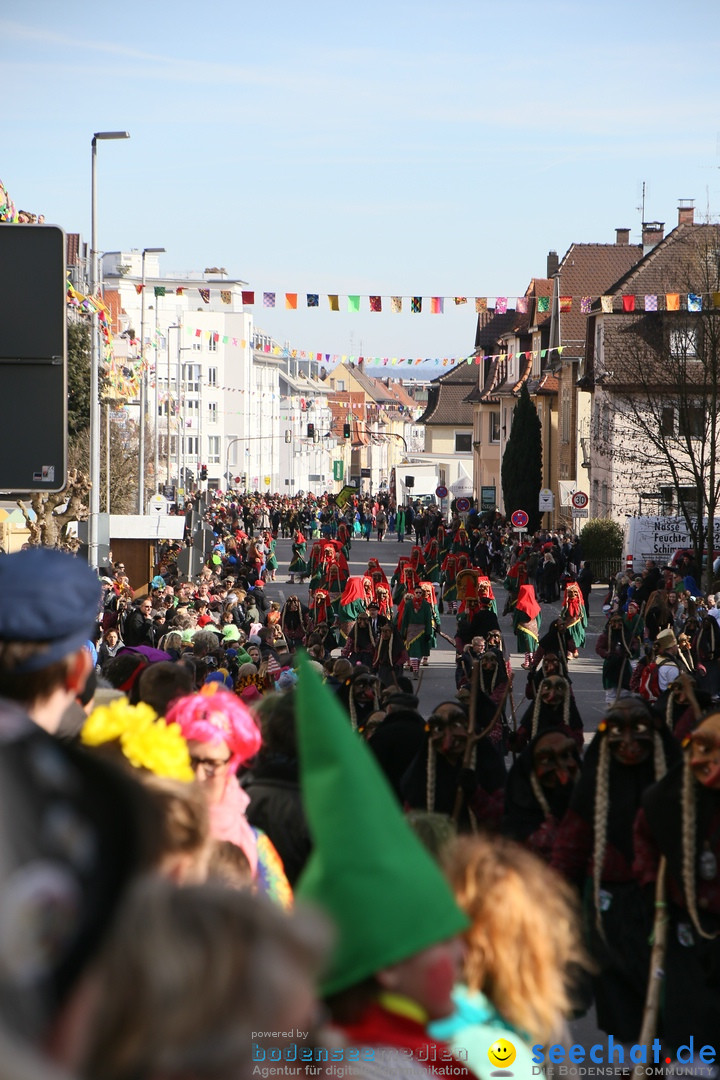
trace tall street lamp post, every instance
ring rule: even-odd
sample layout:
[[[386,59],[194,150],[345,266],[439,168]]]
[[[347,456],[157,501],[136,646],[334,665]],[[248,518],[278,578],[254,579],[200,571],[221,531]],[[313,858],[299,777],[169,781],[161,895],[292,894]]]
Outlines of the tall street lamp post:
[[[89,471],[90,487],[88,533],[89,564],[95,568],[98,564],[98,533],[100,498],[101,426],[101,412],[99,396],[98,314],[94,309],[91,314],[90,415],[90,464]],[[128,139],[130,134],[125,131],[95,132],[92,138],[91,173],[91,240],[89,274],[90,294],[94,299],[97,289],[98,281],[96,220],[97,214],[96,169],[97,141]]]
[[[145,513],[145,434],[147,403],[147,375],[145,363],[145,291],[146,269],[146,255],[152,253],[162,253],[166,250],[162,247],[149,247],[142,250],[141,331],[140,349],[141,353],[140,404],[139,437],[138,505],[137,513],[141,515]]]

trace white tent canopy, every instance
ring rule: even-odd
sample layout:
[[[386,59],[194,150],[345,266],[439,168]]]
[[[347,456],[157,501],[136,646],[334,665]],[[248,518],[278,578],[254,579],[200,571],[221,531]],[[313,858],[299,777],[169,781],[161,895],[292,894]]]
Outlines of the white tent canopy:
[[[450,491],[454,497],[472,497],[473,493],[473,484],[471,479],[467,474],[464,469],[460,466],[458,479],[450,485]]]

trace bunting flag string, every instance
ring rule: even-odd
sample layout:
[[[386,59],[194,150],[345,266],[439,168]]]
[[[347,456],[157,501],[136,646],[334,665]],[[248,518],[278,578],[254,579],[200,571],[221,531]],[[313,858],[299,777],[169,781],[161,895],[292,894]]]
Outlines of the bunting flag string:
[[[219,332],[186,325],[185,330],[186,334],[194,338],[217,343],[220,339],[225,344],[230,344],[234,348],[247,349],[249,345],[259,352],[279,358],[308,361],[326,366],[345,364],[356,366],[368,365],[377,366],[419,365],[448,366],[480,364],[482,360],[512,361],[516,356],[519,360],[544,359],[551,354],[562,355],[564,346],[543,349],[538,351],[527,350],[523,352],[491,354],[480,356],[473,354],[460,357],[395,357],[364,356],[295,349],[274,344],[263,337],[251,343],[244,339],[234,337],[230,338],[226,335],[220,336]]]

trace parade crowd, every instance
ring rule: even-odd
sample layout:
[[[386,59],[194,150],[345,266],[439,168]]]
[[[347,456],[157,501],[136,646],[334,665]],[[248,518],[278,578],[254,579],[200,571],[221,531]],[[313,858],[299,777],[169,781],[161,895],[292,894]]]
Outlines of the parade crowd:
[[[110,560],[96,571],[59,550],[35,548],[0,557],[0,1076],[120,1080],[223,1080],[279,1074],[404,1079],[432,1075],[531,1077],[545,1046],[568,1042],[568,1024],[591,1009],[626,1068],[642,1030],[663,1049],[646,1075],[678,1074],[677,1051],[720,1045],[720,596],[702,596],[690,552],[679,552],[671,564],[613,576],[602,604],[605,624],[594,647],[602,662],[603,717],[594,733],[587,732],[573,692],[573,666],[586,651],[593,574],[577,537],[544,531],[518,538],[498,514],[443,515],[437,506],[393,506],[385,495],[349,499],[216,494],[203,509],[214,542],[197,576],[179,571],[184,544],[163,543],[151,581],[130,581],[124,562]],[[432,710],[420,709],[420,687],[441,638],[455,650],[454,678]],[[662,968],[660,1003],[645,1010],[649,981]],[[389,536],[408,545],[393,565],[382,563]],[[281,604],[265,594],[280,575],[291,593]],[[278,538],[292,542],[289,564],[278,564]]]

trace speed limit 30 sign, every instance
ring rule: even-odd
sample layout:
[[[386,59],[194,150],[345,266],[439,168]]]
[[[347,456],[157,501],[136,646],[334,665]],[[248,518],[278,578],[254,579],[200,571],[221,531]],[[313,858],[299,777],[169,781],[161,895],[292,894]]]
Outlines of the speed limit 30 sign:
[[[579,491],[575,491],[571,497],[571,502],[574,509],[584,509],[588,506],[589,498],[585,492]]]

